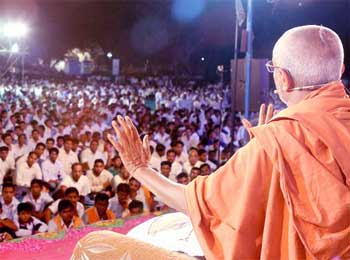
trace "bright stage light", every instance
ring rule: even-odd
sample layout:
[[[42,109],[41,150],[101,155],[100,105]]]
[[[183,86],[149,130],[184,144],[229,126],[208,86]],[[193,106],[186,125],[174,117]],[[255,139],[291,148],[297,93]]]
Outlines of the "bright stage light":
[[[110,60],[113,56],[114,55],[110,52],[109,53],[108,51],[107,56]]]
[[[12,53],[18,53],[20,49],[19,50],[19,45],[16,43],[12,45],[10,51]]]
[[[3,26],[3,35],[9,38],[18,38],[25,37],[27,34],[29,30],[28,26],[26,24],[18,22],[14,23],[8,23]]]
[[[205,58],[203,57],[201,57],[201,61],[205,61]]]

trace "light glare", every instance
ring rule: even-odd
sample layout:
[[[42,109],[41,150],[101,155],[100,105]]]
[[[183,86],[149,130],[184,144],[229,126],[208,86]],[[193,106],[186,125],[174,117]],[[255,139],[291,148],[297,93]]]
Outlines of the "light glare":
[[[27,25],[23,23],[17,22],[15,23],[8,23],[4,25],[3,29],[3,33],[6,37],[11,38],[16,38],[25,37],[27,34],[29,30]]]

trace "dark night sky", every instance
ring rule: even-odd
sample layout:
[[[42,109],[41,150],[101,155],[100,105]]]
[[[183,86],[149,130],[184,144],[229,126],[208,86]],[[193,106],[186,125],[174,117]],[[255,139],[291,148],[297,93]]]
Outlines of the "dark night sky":
[[[31,26],[32,30],[29,39],[32,53],[46,58],[61,57],[68,48],[87,46],[91,42],[99,43],[105,51],[111,51],[123,61],[134,62],[147,59],[155,60],[159,62],[169,63],[176,59],[178,54],[174,51],[174,47],[182,44],[190,44],[198,57],[204,56],[208,58],[206,62],[218,63],[227,62],[233,55],[234,29],[234,0],[206,0],[206,5],[200,16],[188,23],[181,23],[175,20],[171,11],[173,1],[167,0],[39,0],[0,0],[0,22],[9,19],[16,18],[27,21]],[[341,35],[347,54],[349,49],[350,25],[349,21],[350,5],[350,0],[281,0],[274,4],[269,3],[265,0],[254,0],[254,57],[270,57],[274,41],[286,30],[297,25],[308,24],[322,24],[335,30]],[[146,29],[142,29],[145,24],[149,25]]]

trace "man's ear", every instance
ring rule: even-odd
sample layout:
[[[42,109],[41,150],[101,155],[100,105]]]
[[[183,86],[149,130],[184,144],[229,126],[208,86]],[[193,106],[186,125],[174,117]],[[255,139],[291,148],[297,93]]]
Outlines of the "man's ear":
[[[280,70],[282,82],[283,82],[282,89],[283,87],[283,91],[288,92],[292,91],[292,90],[295,86],[293,78],[290,73],[286,70],[282,69],[283,70]]]
[[[345,71],[345,64],[342,64],[341,73],[342,76]]]

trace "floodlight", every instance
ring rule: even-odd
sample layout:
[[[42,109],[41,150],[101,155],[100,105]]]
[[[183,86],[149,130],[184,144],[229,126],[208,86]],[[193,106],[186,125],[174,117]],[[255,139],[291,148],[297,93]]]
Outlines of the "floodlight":
[[[14,22],[16,23],[8,23],[3,26],[3,33],[6,37],[11,38],[18,38],[25,37],[27,34],[29,30],[28,26],[26,24],[18,22]]]

